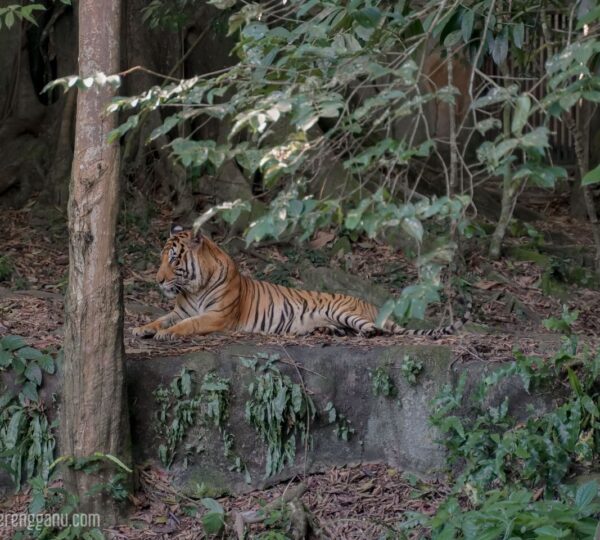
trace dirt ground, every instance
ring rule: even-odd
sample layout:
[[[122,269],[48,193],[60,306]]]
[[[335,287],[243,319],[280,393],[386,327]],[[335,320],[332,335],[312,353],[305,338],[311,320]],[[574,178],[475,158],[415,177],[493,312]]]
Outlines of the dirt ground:
[[[438,340],[453,347],[458,362],[474,359],[496,362],[509,361],[516,346],[527,353],[543,351],[552,335],[542,326],[542,319],[559,315],[563,304],[580,312],[574,329],[585,341],[597,343],[600,332],[600,289],[584,283],[595,283],[585,271],[577,284],[561,279],[577,265],[569,258],[528,256],[542,236],[562,246],[593,248],[588,224],[573,221],[561,210],[560,201],[532,198],[531,206],[538,210],[554,209],[552,219],[534,223],[535,231],[516,231],[507,241],[508,248],[526,253],[490,262],[484,251],[486,242],[467,242],[464,273],[460,277],[469,283],[472,293],[472,322],[462,333]],[[63,296],[68,277],[68,241],[65,217],[60,212],[41,209],[33,202],[23,210],[3,210],[0,214],[0,334],[24,335],[30,345],[55,351],[62,343],[64,316]],[[449,488],[440,482],[422,483],[383,465],[364,465],[332,470],[303,479],[307,488],[302,500],[325,534],[337,539],[377,538],[393,527],[401,511],[410,510],[432,513]],[[170,307],[153,283],[160,252],[170,224],[167,211],[158,211],[148,224],[122,226],[118,237],[125,298],[125,340],[127,353],[167,352],[171,354],[218,347],[233,340],[255,341],[256,345],[302,343],[313,346],[348,340],[365,347],[397,343],[397,337],[377,337],[367,340],[355,337],[310,336],[301,338],[265,336],[218,335],[167,344],[133,338],[129,330]],[[116,538],[139,539],[161,538],[178,539],[202,538],[201,524],[184,500],[174,494],[165,472],[147,469],[140,472],[140,488],[132,500],[135,510],[128,524],[111,531]],[[393,294],[416,278],[414,266],[399,251],[374,241],[362,240],[354,244],[350,253],[331,253],[335,237],[316,237],[304,252],[314,259],[313,264],[337,266],[366,281],[384,286]],[[229,237],[226,242],[244,273],[301,287],[298,273],[294,271],[298,253],[291,245],[273,244],[240,250]],[[285,484],[241,497],[220,499],[225,509],[233,512],[260,509],[259,501],[271,501],[291,486]],[[437,324],[448,324],[448,306],[438,306],[430,310],[430,319]],[[2,503],[14,509],[26,507],[27,493]],[[428,342],[427,338],[414,338],[414,342]]]

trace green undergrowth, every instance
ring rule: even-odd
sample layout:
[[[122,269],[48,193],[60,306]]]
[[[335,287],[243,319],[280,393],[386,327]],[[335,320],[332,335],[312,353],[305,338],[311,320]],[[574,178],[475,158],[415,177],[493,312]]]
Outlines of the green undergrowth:
[[[263,363],[256,358],[241,358],[242,364],[254,370],[256,374],[248,389],[249,398],[245,405],[245,418],[255,430],[266,447],[265,477],[269,477],[282,471],[286,465],[292,465],[295,460],[297,442],[302,441],[307,449],[310,444],[310,426],[314,423],[317,411],[314,403],[302,385],[292,381],[290,377],[281,373],[276,364],[280,357],[276,356],[265,356]]]
[[[50,355],[28,346],[21,337],[9,335],[0,339],[0,373],[6,386],[0,395],[0,467],[7,471],[18,490],[30,479],[38,476],[47,482],[49,475],[49,468],[54,458],[56,424],[50,421],[39,395],[39,391],[42,385],[44,374],[52,375],[56,368],[54,358]]]
[[[600,352],[581,344],[571,328],[578,315],[564,310],[561,317],[545,320],[546,328],[563,333],[561,347],[548,357],[527,355],[515,350],[514,361],[494,370],[474,389],[468,389],[464,373],[455,387],[447,386],[434,401],[431,422],[443,435],[452,468],[453,486],[452,493],[433,516],[415,513],[404,515],[404,521],[392,531],[396,538],[406,538],[414,527],[425,528],[435,539],[514,539],[595,538],[600,512],[599,486],[596,482],[573,482],[576,475],[597,470],[600,444],[599,402],[600,398]],[[526,419],[514,417],[508,398],[493,405],[491,391],[502,385],[509,387],[518,383],[528,392],[553,396],[553,404],[543,410],[529,405]]]
[[[281,372],[278,366],[281,360],[277,354],[259,353],[253,356],[240,359],[241,365],[252,370],[254,375],[246,389],[247,398],[244,403],[244,419],[256,432],[264,446],[265,456],[265,478],[275,475],[294,463],[298,446],[302,445],[305,453],[312,448],[311,428],[322,418],[324,423],[332,425],[334,433],[342,440],[348,441],[355,431],[349,419],[330,402],[319,412],[301,378],[296,382],[289,376]],[[230,470],[243,473],[248,483],[251,479],[242,458],[236,453],[234,436],[227,427],[230,416],[230,405],[233,395],[230,381],[212,372],[205,375],[200,384],[196,383],[194,371],[184,368],[167,386],[161,385],[153,392],[159,408],[154,423],[159,441],[159,457],[164,466],[171,467],[177,458],[185,468],[191,456],[200,454],[204,451],[203,430],[213,427],[219,430],[222,440],[224,456],[231,461]]]
[[[235,439],[226,427],[229,416],[230,382],[211,372],[207,373],[199,385],[194,379],[194,371],[183,368],[168,386],[159,386],[153,393],[159,407],[155,420],[155,430],[161,442],[158,449],[159,459],[166,468],[172,465],[179,451],[183,466],[187,468],[189,456],[200,454],[204,451],[204,442],[202,436],[187,437],[189,431],[200,423],[204,428],[211,427],[217,428],[222,438],[224,455],[232,462],[231,469],[245,474],[248,482],[250,481],[246,467],[240,457],[234,451]]]
[[[16,523],[21,528],[12,535],[13,540],[39,539],[44,540],[101,540],[105,538],[98,525],[77,523],[73,519],[79,504],[78,498],[57,483],[58,473],[57,464],[61,462],[85,473],[94,472],[103,462],[118,469],[106,483],[93,485],[91,493],[102,491],[121,501],[127,497],[126,476],[132,472],[115,457],[101,454],[76,460],[66,457],[55,459],[55,434],[58,427],[57,421],[50,421],[47,412],[48,399],[42,399],[41,392],[46,377],[55,375],[57,367],[57,355],[28,346],[22,337],[11,335],[0,338],[0,379],[3,387],[0,396],[0,467],[11,477],[17,492],[28,486],[31,497],[25,516],[27,521]]]

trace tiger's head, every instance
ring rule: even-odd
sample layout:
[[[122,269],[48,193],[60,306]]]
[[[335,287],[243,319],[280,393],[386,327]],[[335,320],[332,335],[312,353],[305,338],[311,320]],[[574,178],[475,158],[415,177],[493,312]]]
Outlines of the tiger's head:
[[[223,253],[214,243],[204,237],[199,233],[195,234],[189,229],[185,229],[179,225],[174,225],[171,229],[171,234],[164,246],[161,255],[161,263],[156,276],[156,280],[162,292],[169,298],[174,298],[180,293],[185,292],[193,294],[203,289],[211,278],[218,266],[218,252]]]

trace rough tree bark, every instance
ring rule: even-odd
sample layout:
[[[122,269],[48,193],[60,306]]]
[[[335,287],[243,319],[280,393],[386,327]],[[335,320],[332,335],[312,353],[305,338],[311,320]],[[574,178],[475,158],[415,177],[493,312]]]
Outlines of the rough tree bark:
[[[84,458],[98,452],[116,456],[130,464],[129,432],[124,381],[124,352],[122,330],[123,313],[121,280],[116,258],[115,243],[119,193],[119,148],[117,144],[107,145],[107,135],[117,124],[117,118],[103,112],[114,92],[108,87],[94,87],[87,91],[79,91],[77,99],[76,135],[69,201],[69,282],[66,306],[64,385],[61,422],[63,455]],[[79,5],[79,74],[86,75],[99,71],[110,73],[119,72],[119,40],[120,0],[80,0]],[[100,482],[106,482],[116,471],[108,464],[96,474],[89,475],[65,466],[64,477],[66,487],[80,497],[81,511],[101,514],[102,526],[113,524],[119,515],[119,507],[108,494],[86,495],[90,488]]]

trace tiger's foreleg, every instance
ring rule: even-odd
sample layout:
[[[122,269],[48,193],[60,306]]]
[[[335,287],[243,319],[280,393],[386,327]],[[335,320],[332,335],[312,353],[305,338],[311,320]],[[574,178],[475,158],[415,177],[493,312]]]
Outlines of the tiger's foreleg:
[[[171,327],[158,330],[154,335],[154,339],[161,340],[173,340],[179,337],[195,335],[203,335],[224,330],[228,327],[228,321],[222,314],[215,312],[208,312],[192,317],[184,319]]]
[[[159,330],[166,328],[173,324],[177,319],[180,319],[180,316],[173,311],[143,326],[137,327],[132,330],[132,334],[137,337],[151,337],[155,335]]]

